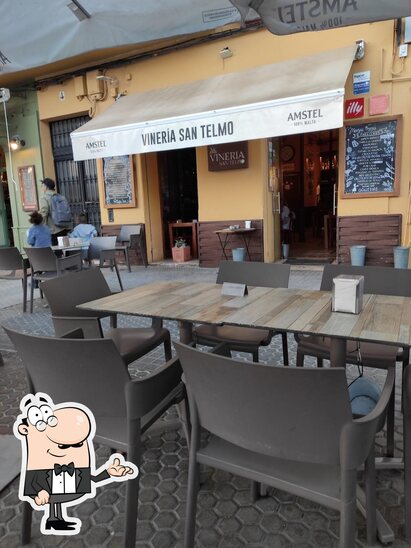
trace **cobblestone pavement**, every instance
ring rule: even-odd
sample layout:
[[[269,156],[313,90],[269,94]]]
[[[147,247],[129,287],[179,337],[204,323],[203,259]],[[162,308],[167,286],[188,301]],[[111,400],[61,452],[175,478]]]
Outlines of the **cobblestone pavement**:
[[[249,481],[226,473],[204,468],[198,506],[196,546],[200,548],[275,547],[333,547],[338,545],[339,515],[332,510],[277,490],[270,489],[267,496],[253,503],[250,496]],[[157,428],[145,436],[145,450],[142,463],[137,547],[160,548],[182,547],[188,463],[186,442],[180,430]],[[72,513],[82,519],[81,533],[74,538],[42,536],[39,531],[39,513],[34,512],[31,547],[63,546],[75,548],[79,547],[122,546],[125,502],[125,484],[113,484],[98,489],[96,498],[85,502],[72,509]],[[0,433],[10,433],[18,408],[20,399],[27,389],[22,366],[19,359],[7,337],[0,332],[0,350],[4,357],[5,365],[0,370]],[[53,333],[49,310],[37,298],[33,315],[21,313],[21,285],[0,281],[0,323],[27,332],[49,335]],[[386,470],[378,472],[378,507],[394,530],[396,538],[393,547],[409,546],[404,542],[403,471]],[[131,274],[122,269],[121,274],[126,288],[161,279],[180,279],[190,281],[215,281],[216,270],[191,267],[166,268],[162,267],[134,267]],[[21,505],[18,500],[18,478],[0,493],[0,548],[20,547]],[[301,268],[292,270],[289,286],[318,289],[321,277],[321,269],[308,269]],[[162,352],[160,348],[134,363],[130,370],[133,376],[145,375],[162,363]],[[281,337],[274,337],[270,346],[261,350],[261,361],[267,363],[282,363]],[[396,454],[402,454],[402,431],[399,404],[400,387],[397,387]],[[357,546],[365,546],[365,520],[358,514],[357,518],[358,530]],[[147,325],[147,320],[122,316],[118,324]],[[106,448],[97,447],[98,466],[110,455]],[[165,322],[174,339],[179,335],[175,322]],[[381,383],[384,377],[384,372],[374,370],[367,373]],[[292,362],[295,356],[294,339],[289,335],[290,355]],[[384,446],[384,433],[380,433],[377,442],[377,452]],[[115,277],[109,272],[107,278],[113,289],[117,289]],[[355,376],[355,368],[348,370],[348,378]],[[305,365],[315,365],[314,360],[308,358]],[[175,418],[175,412],[171,411],[166,418]],[[247,354],[237,356],[248,360]]]

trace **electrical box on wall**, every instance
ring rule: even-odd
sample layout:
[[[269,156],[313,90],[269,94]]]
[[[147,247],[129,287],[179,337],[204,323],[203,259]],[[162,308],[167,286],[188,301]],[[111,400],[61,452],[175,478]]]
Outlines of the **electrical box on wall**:
[[[404,40],[405,43],[411,43],[411,17],[406,17],[405,20]]]
[[[96,71],[91,71],[87,73],[86,78],[86,82],[89,99],[96,99],[98,100],[102,98],[104,93],[104,81],[95,79],[101,74],[98,70],[94,70]]]
[[[74,77],[74,84],[75,94],[77,98],[81,98],[87,95],[87,90],[86,79],[85,75],[81,75],[81,76]]]

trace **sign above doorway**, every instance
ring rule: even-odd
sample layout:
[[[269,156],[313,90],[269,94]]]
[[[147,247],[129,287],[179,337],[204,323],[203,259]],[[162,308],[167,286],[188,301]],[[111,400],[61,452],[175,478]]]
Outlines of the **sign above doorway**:
[[[207,146],[208,164],[208,171],[221,171],[248,168],[248,141],[241,141],[239,142],[230,143]]]

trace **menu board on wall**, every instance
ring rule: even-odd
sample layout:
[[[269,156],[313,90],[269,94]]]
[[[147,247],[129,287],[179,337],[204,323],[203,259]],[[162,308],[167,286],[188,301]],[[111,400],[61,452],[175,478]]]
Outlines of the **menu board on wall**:
[[[20,193],[23,211],[31,212],[38,210],[38,204],[36,183],[35,172],[35,168],[34,164],[29,166],[24,166],[18,167],[18,174]]]
[[[126,155],[124,156],[115,156],[103,158],[103,172],[104,184],[105,206],[111,208],[118,208],[135,207],[136,203],[135,194],[132,156]]]
[[[353,198],[387,196],[399,196],[400,174],[400,163],[402,116],[376,118],[366,122],[356,122],[347,124],[345,132],[345,169],[344,186],[341,198]]]

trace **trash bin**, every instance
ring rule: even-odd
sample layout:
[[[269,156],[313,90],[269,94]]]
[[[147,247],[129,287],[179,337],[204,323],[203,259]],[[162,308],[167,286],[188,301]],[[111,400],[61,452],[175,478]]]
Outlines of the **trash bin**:
[[[396,246],[398,247],[394,247],[394,267],[397,268],[402,269],[406,269],[408,268],[409,258],[409,247],[401,246]]]
[[[233,247],[232,252],[233,261],[237,261],[237,262],[241,261],[245,261],[245,248],[234,248]]]
[[[365,245],[355,245],[350,247],[351,263],[354,266],[363,266],[365,265],[365,261],[366,247]]]

